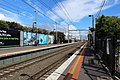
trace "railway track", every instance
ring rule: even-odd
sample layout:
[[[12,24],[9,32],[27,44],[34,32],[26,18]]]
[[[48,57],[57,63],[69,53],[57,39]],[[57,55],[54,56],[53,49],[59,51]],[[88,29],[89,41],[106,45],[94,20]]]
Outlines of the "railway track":
[[[40,71],[35,74],[32,77],[34,80],[39,80],[40,79],[41,80],[41,78],[46,79],[42,77],[47,73],[51,71],[51,69],[56,69],[58,67],[58,65],[62,64],[66,59],[68,59],[67,55],[58,60],[44,68],[43,70]],[[57,66],[57,67],[56,66]],[[56,67],[56,68],[55,67]],[[53,70],[52,71],[53,71]]]
[[[43,55],[40,56],[29,60],[25,61],[12,65],[9,66],[4,68],[0,69],[0,80],[25,80],[30,79],[30,78],[26,77],[22,78],[21,77],[20,75],[24,73],[30,75],[31,78],[31,79],[35,80],[38,80],[45,74],[53,68],[58,64],[59,64],[67,59],[67,57],[68,53],[73,51],[77,48],[73,48],[73,46],[78,46],[78,44],[75,44],[75,45],[67,47],[61,50],[56,51],[58,52],[53,52],[52,54],[50,53]],[[46,63],[46,60],[50,61],[50,59],[52,56],[54,60],[51,60],[51,64],[50,62]],[[60,57],[55,57],[58,55],[64,55]],[[40,68],[37,68],[38,67]]]
[[[51,73],[52,72],[57,68],[65,61],[69,58],[69,56],[69,52],[74,53],[76,50],[76,48],[74,48],[68,51],[63,52],[65,53],[68,53],[68,54],[65,55],[59,59],[54,62],[50,64],[42,70],[38,72],[32,76],[31,77],[35,80],[39,80],[43,79],[44,80],[45,78],[43,76],[50,72]]]

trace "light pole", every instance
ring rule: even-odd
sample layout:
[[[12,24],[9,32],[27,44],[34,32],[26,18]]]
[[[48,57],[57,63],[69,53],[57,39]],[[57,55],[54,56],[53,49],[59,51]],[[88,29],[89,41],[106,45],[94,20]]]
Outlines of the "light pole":
[[[68,44],[69,42],[69,23],[68,25]]]
[[[92,26],[93,30],[92,35],[93,37],[92,44],[95,48],[95,34],[94,27],[95,29],[94,24],[94,15],[89,15],[89,17],[92,17]]]
[[[57,23],[55,21],[55,27],[54,25],[55,29],[54,27],[53,32],[55,32],[55,36],[54,34],[55,38],[55,45],[57,42]]]
[[[92,17],[92,27],[94,30],[94,15],[89,15],[89,17]],[[92,42],[92,46],[93,44],[94,39],[95,41],[95,36],[93,31],[92,34],[93,37]]]
[[[89,15],[89,17],[92,17],[92,26],[94,29],[94,15]]]
[[[37,30],[36,33],[36,45],[35,43],[36,47],[38,44],[37,35],[38,37],[38,32],[37,25],[38,15],[36,9],[35,11],[35,26]]]
[[[55,29],[53,29],[53,32],[55,32]]]
[[[31,36],[32,38],[34,30],[36,23],[37,22],[33,22],[32,27],[32,31]]]
[[[57,42],[57,22],[56,24],[56,44]]]
[[[55,30],[57,29],[53,29],[53,34],[55,38],[54,39],[54,44],[56,44],[56,35]]]

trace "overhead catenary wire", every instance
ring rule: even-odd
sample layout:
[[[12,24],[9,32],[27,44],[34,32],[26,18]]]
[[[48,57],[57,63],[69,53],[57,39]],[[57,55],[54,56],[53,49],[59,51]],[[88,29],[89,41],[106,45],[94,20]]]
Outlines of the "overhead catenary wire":
[[[32,20],[33,20],[35,19],[25,14],[19,10],[17,9],[20,9],[26,11],[24,9],[17,7],[17,6],[7,2],[8,1],[4,1],[10,5],[11,5],[13,6],[9,6],[6,4],[0,4],[1,5],[6,8],[2,8],[13,13],[23,16],[30,18]],[[51,20],[58,24],[59,23],[55,21],[50,18],[39,11],[37,9],[38,12]],[[32,8],[34,9],[36,8],[33,8],[33,5]],[[26,4],[26,3],[25,2],[25,4]],[[31,7],[31,6],[30,5],[30,7]]]
[[[61,9],[61,10],[63,13],[67,18],[69,20],[68,16],[67,15],[64,10],[60,4],[57,4],[59,9]],[[59,3],[58,2],[57,0],[53,0],[54,3]],[[68,23],[67,25],[69,25]]]
[[[34,20],[35,19],[23,13],[19,10],[18,9],[24,10],[25,11],[25,10],[19,7],[17,7],[17,6],[7,2],[7,1],[4,1],[10,5],[12,5],[12,7],[11,6],[9,6],[7,4],[5,5],[5,4],[0,4],[0,5],[2,5],[3,7],[6,7],[6,8],[1,8],[16,14],[30,18],[31,20]],[[59,23],[51,19],[51,18],[48,17],[49,17],[43,14],[44,14],[37,10],[41,14],[58,24]],[[33,8],[33,6],[32,7],[34,10],[35,8]],[[13,8],[13,7],[15,7]],[[14,8],[16,8],[14,9]],[[24,0],[23,0],[24,1]],[[26,4],[26,3],[25,3]],[[31,7],[31,6],[30,7]],[[17,9],[16,9],[17,8]]]
[[[70,16],[68,12],[62,3],[61,3],[61,1],[59,0],[59,2],[57,0],[53,0],[54,3],[58,3],[57,5],[58,5],[59,9],[61,9],[65,16],[66,16],[67,19],[68,19],[70,22],[73,25],[75,26],[71,20]],[[60,2],[60,4],[59,3]],[[61,4],[61,5],[60,5]]]
[[[29,16],[25,14],[19,12],[18,10],[8,6],[4,4],[0,4],[2,7],[3,5],[2,9],[4,9],[13,13],[16,14],[26,17],[32,20],[34,19]],[[3,7],[7,7],[7,8],[3,8]],[[10,9],[7,9],[8,7]],[[14,10],[14,11],[13,12],[13,10]]]
[[[29,17],[22,14],[18,14],[18,15],[26,17],[32,20],[34,20]],[[10,10],[3,8],[1,9],[3,9],[15,14],[16,14],[16,13]],[[30,25],[31,27],[31,24],[27,24],[29,27]],[[23,26],[27,25],[26,24],[24,25]]]
[[[16,10],[17,14],[19,14],[19,11],[15,9],[13,9],[13,8],[8,6],[4,4],[2,4],[0,3],[1,6],[3,6],[2,8],[5,9],[6,8],[3,8],[4,7],[11,9],[11,12],[15,13]],[[7,8],[7,10],[8,10],[8,9]],[[9,9],[9,11],[10,11],[10,10]]]
[[[66,13],[64,12],[62,7],[58,4],[57,3],[59,2],[56,0],[54,0],[52,1],[58,5],[59,9],[61,9],[65,16],[67,17]]]
[[[27,15],[23,13],[19,10],[15,9],[10,6],[9,6],[6,4],[7,5],[3,4],[0,3],[1,6],[3,6],[2,9],[6,10],[12,13],[17,14],[21,16],[27,17],[28,18],[32,20],[34,20],[34,18],[32,18],[32,17]],[[9,5],[15,6],[13,7],[18,8],[17,6],[10,4]],[[32,24],[27,24],[29,26]],[[25,10],[21,8],[20,8],[20,9]],[[6,1],[5,0],[5,2],[6,2]],[[3,9],[3,7],[4,7],[4,8]]]
[[[52,10],[50,11],[54,13],[54,14],[62,19],[57,13]],[[49,9],[52,9],[48,6],[42,1],[43,2],[45,7]],[[53,20],[47,16],[45,16],[55,22],[55,24],[59,24]],[[68,26],[69,24],[68,23],[64,21]],[[36,4],[35,3],[31,1],[32,4]],[[40,7],[36,5],[39,9]],[[60,23],[60,25],[61,25],[61,24]],[[62,26],[63,26],[63,25],[62,24]],[[65,25],[64,24],[64,26],[65,26]]]
[[[63,19],[53,10],[47,5],[42,1],[38,0],[39,4],[40,3],[49,10],[53,13],[58,17],[63,20],[65,19]]]
[[[59,0],[60,3],[62,8],[63,8],[66,13],[69,20],[72,24],[73,25],[75,26],[72,21],[71,19],[72,19],[66,8],[64,6],[62,2],[60,1],[62,0]]]
[[[101,3],[100,9],[97,13],[96,18],[98,18],[99,17],[102,10],[105,5],[105,4],[107,1],[108,0],[103,0]]]
[[[5,0],[1,0],[4,2],[10,5],[11,5],[16,8],[23,10],[25,13],[26,10],[15,5],[10,3]],[[28,11],[27,11],[27,12],[31,13]]]
[[[38,0],[39,4],[40,3],[49,10],[58,17],[63,20],[65,19],[62,18],[54,11],[42,1],[40,1]],[[69,24],[65,21],[63,21],[67,24]],[[32,0],[31,2],[35,4]],[[39,5],[38,7],[40,8]],[[56,22],[55,21],[55,23],[56,23]],[[57,22],[57,24],[58,24],[58,23]]]
[[[25,10],[27,9],[20,8],[20,7],[10,3],[5,0],[3,0],[4,2],[16,8],[17,8],[18,11],[18,9],[24,11],[22,12],[27,12],[27,15],[24,13],[27,17],[29,13],[29,17],[30,16],[34,17],[33,16],[30,11]],[[33,18],[32,17],[32,19],[33,19]]]
[[[54,22],[58,24],[59,23],[53,20],[43,13],[41,12],[31,5],[24,0],[22,0],[23,2],[29,6],[34,9],[38,12],[44,16],[48,18]]]

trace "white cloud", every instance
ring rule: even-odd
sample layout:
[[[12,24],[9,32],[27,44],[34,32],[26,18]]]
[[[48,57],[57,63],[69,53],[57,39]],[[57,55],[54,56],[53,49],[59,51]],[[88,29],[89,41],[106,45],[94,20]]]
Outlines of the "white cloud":
[[[83,18],[86,16],[90,15],[88,14],[93,14],[97,13],[100,8],[101,4],[101,2],[104,0],[73,0],[75,1],[71,0],[65,0],[60,3],[62,3],[69,14],[71,18],[72,21],[74,22],[78,22]],[[63,11],[65,11],[63,8],[62,11],[58,5],[57,5],[52,9],[59,15],[61,16],[59,17],[62,17],[65,21],[69,22],[68,18],[66,16]],[[107,2],[107,4],[104,9],[110,8],[111,7],[116,4],[117,4],[118,0],[114,0],[111,4],[111,0],[106,0]],[[46,13],[49,14],[50,17],[54,20],[60,20],[60,18],[58,17],[57,17],[52,13],[49,11]],[[58,4],[60,4],[59,2]]]
[[[80,33],[79,35],[79,31],[69,31],[69,35],[71,36],[72,34],[72,38],[80,39],[80,35],[81,37],[82,39],[86,39],[88,34],[88,31],[80,31]],[[57,25],[57,31],[63,32],[66,36],[66,39],[68,39],[68,26],[64,25],[64,26]],[[56,25],[57,24],[46,24],[42,26],[39,27],[41,28],[49,30],[49,31],[56,31]],[[77,30],[77,28],[75,26],[71,25],[69,25],[69,30]],[[62,23],[61,22],[61,24],[62,24]],[[64,24],[64,23],[63,22],[63,24]],[[88,29],[88,28],[87,27],[87,29]],[[71,37],[70,36],[70,38],[71,38]],[[54,30],[54,29],[55,29],[55,30]]]
[[[74,26],[73,25],[69,25],[69,30],[73,30],[72,31],[69,31],[69,35],[71,40],[71,36],[73,38],[80,39],[80,37],[83,41],[83,39],[87,39],[87,34],[88,36],[89,31],[79,31],[79,29],[78,29]],[[66,26],[66,31],[65,36],[66,34],[66,39],[68,39],[68,26]],[[88,28],[84,29],[87,30],[88,30]],[[76,31],[73,31],[74,30]],[[77,30],[78,30],[78,31],[77,32]]]
[[[71,0],[63,0],[60,4],[60,2],[57,4],[56,5],[52,10],[56,12],[59,16],[65,20],[65,21],[64,23],[64,21],[59,24],[63,25],[67,25],[65,22],[67,22],[69,23],[70,22],[66,16],[63,11],[65,11],[64,9],[60,9],[60,6],[59,8],[58,4],[61,5],[61,3],[62,3],[69,14],[70,18],[71,16],[71,21],[74,22],[78,22],[85,17],[91,14],[92,15],[94,15],[100,10],[101,4],[103,1],[104,0],[73,0],[75,1]],[[118,1],[120,4],[119,0],[111,0],[113,1],[109,0],[106,0],[106,4],[103,9],[104,10],[109,8],[117,4],[118,4]],[[48,10],[47,15],[49,15],[50,18],[56,21],[56,20],[60,20],[60,18],[56,16],[56,15],[49,11]],[[83,31],[82,30],[81,35],[84,35],[81,37],[85,38],[87,36],[88,32],[87,31]],[[69,33],[75,36],[78,37],[79,37],[79,33],[78,31],[74,32],[76,31],[72,32]],[[71,30],[75,30],[78,28],[74,27],[76,26],[70,25],[69,29]],[[67,31],[67,26],[65,27],[66,29]],[[68,33],[65,34],[68,35]]]
[[[4,19],[6,17],[2,14],[0,14],[0,20]]]
[[[70,31],[69,34],[72,35],[72,38],[81,39],[86,39],[88,34],[88,31]],[[68,30],[78,30],[76,27],[71,25],[70,29]]]
[[[45,24],[42,26],[40,26],[40,28],[45,29],[49,31],[53,31],[53,29],[55,29],[54,25],[52,24]]]
[[[5,14],[0,14],[0,20],[11,21],[9,22],[15,21],[16,23],[17,19],[14,17],[10,17],[3,15]]]
[[[40,16],[44,17],[44,15],[40,13],[44,13],[43,10],[40,9],[42,8],[40,4],[35,1],[29,0],[24,1],[28,3],[28,4],[32,6],[32,8],[35,8],[33,10],[38,12],[36,13]],[[39,6],[38,7],[38,5],[39,5]]]
[[[77,28],[75,26],[71,25],[69,25],[69,30],[77,30]]]
[[[17,14],[15,14],[7,10],[0,8],[1,13],[0,14],[0,20],[3,20],[12,22],[12,21],[16,22],[21,23],[21,22]]]

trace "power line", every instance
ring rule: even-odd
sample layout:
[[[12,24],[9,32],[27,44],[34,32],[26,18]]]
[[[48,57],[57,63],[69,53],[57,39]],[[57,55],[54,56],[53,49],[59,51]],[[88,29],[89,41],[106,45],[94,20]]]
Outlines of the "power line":
[[[101,3],[101,4],[100,11],[99,9],[97,16],[96,14],[96,18],[98,18],[103,8],[104,7],[107,0],[103,0]]]
[[[69,20],[72,24],[73,25],[75,26],[72,21],[71,19],[72,19],[70,16],[70,15],[66,9],[61,1],[59,0],[59,1],[61,5],[65,11]]]
[[[20,13],[22,12],[17,9],[15,9],[10,6],[4,4],[0,4],[3,6],[8,8],[10,9],[3,8],[11,12],[16,14],[17,11],[17,14],[27,17],[29,16],[23,13]],[[23,2],[31,7],[36,10],[41,14],[46,17],[58,24],[58,23],[47,16],[41,12],[33,6],[28,3],[24,0],[22,0]],[[5,2],[15,7],[16,8],[18,8],[25,11],[24,9],[17,7],[17,6],[7,2],[6,0]],[[58,14],[51,9],[53,12],[55,14],[60,17]],[[49,8],[46,4],[46,8],[47,6],[50,10],[50,6]],[[31,17],[29,17],[30,18],[31,20]],[[45,4],[44,5],[45,7]],[[32,19],[32,20],[33,20],[34,19]],[[67,24],[68,24],[68,23],[67,22]]]
[[[60,9],[61,9],[65,16],[68,18],[67,14],[65,12],[61,6],[60,4],[57,4],[59,8]],[[58,3],[58,1],[57,0],[53,0],[54,3]]]
[[[38,12],[44,16],[48,18],[54,22],[58,24],[58,23],[47,16],[43,13],[41,12],[31,5],[24,0],[21,0],[26,4],[30,6],[30,7],[34,9]]]
[[[4,0],[2,1],[5,2],[10,5],[15,6],[13,7],[18,8],[24,11],[25,13],[26,10],[19,7],[6,1]],[[29,12],[28,10],[27,12]]]
[[[26,15],[26,14],[21,13],[17,10],[13,8],[3,4],[0,4],[1,5],[5,7],[10,8],[8,9],[2,7],[2,9],[4,9],[13,13],[23,16],[30,18],[32,20],[34,19],[32,18],[31,17]],[[9,10],[10,9],[12,10]],[[14,11],[13,12],[13,10],[14,10]]]
[[[71,24],[75,26],[71,20],[70,16],[67,10],[66,9],[63,4],[61,3],[61,1],[59,0],[60,4],[57,4],[59,6],[59,9],[61,9],[62,11],[67,18],[70,21]],[[57,0],[53,0],[54,1],[54,3],[58,3],[58,1]],[[61,4],[61,5],[60,5]]]
[[[10,11],[14,13],[16,12],[14,12],[15,10],[18,14],[19,14],[18,10],[15,9],[6,5],[0,3],[1,6],[6,7],[12,10]],[[12,11],[13,9],[14,11]],[[5,8],[4,7],[4,9],[5,9]]]
[[[54,11],[47,5],[42,1],[38,0],[39,2],[40,3],[49,10],[53,13],[58,17],[62,19],[63,20],[65,19],[63,19]]]
[[[16,13],[10,10],[3,8],[1,9],[4,9],[12,13],[15,13],[16,15]],[[34,20],[29,17],[22,14],[17,14],[23,16],[24,16],[31,19],[32,20]],[[24,24],[30,26],[32,25],[30,24]]]
[[[31,15],[34,16],[30,13],[32,12],[26,11],[26,9],[21,8],[15,5],[8,2],[4,0],[2,1],[7,2],[5,3],[9,4],[15,7],[15,8],[19,8],[17,10],[19,9],[25,12],[27,12],[27,16],[29,13],[30,17]]]
[[[49,10],[53,13],[58,17],[63,20],[65,19],[62,18],[54,11],[47,5],[42,1],[40,1],[38,0],[39,4],[40,3]],[[64,23],[69,24],[67,22]],[[35,2],[30,1],[33,3]],[[40,8],[39,5],[38,7]],[[57,22],[57,24],[58,24],[58,23]]]

